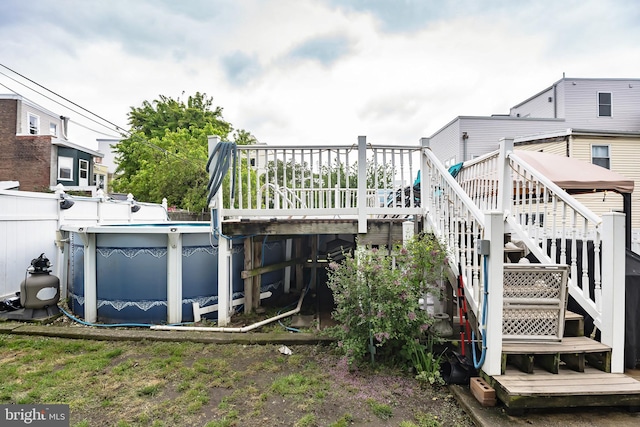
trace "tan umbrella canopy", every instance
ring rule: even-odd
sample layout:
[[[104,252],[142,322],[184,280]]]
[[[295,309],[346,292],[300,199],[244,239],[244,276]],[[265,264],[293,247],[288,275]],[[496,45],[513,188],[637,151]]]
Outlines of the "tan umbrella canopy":
[[[578,159],[542,152],[516,150],[515,154],[531,166],[543,174],[561,188],[571,194],[599,191],[613,191],[623,194],[633,193],[634,187],[634,181],[608,169]]]

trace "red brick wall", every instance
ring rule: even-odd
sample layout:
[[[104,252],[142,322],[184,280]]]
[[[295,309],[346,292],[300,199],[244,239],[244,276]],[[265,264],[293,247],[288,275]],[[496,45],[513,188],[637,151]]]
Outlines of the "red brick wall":
[[[41,191],[50,187],[51,135],[38,135],[16,136],[17,110],[17,100],[0,100],[0,181],[19,181],[21,191]]]

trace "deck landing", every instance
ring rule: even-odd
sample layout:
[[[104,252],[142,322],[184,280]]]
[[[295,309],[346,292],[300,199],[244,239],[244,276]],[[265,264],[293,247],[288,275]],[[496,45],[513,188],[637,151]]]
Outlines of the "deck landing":
[[[499,398],[507,407],[512,414],[525,409],[534,408],[584,407],[589,406],[617,406],[640,407],[640,382],[632,377],[624,374],[609,373],[593,368],[586,368],[584,372],[577,372],[562,366],[558,374],[554,374],[542,369],[534,369],[533,374],[527,374],[510,367],[504,375],[492,377],[491,382]]]

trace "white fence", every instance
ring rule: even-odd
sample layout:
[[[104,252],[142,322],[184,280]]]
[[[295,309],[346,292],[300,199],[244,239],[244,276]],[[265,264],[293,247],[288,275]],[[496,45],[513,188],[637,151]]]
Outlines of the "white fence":
[[[132,200],[124,201],[107,200],[103,197],[73,197],[65,195],[61,190],[54,194],[7,190],[0,190],[0,298],[14,295],[20,288],[20,283],[25,279],[26,271],[33,259],[44,253],[51,262],[54,274],[62,279],[62,259],[58,231],[63,224],[85,225],[134,223],[164,222],[168,220],[165,206],[158,204],[139,203]],[[65,203],[65,207],[73,203],[67,210],[60,207],[65,198],[69,200]]]

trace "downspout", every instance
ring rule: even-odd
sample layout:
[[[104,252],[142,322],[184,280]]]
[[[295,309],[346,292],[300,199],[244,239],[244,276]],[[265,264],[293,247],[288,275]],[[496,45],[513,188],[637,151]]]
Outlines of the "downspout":
[[[627,250],[631,250],[632,234],[632,214],[631,207],[632,209],[631,198],[631,193],[621,193],[623,200],[623,211],[625,214],[625,225],[626,229],[625,238],[625,246]]]
[[[554,110],[554,118],[557,118],[557,86],[555,83],[553,86],[553,92]]]
[[[465,162],[467,159],[467,141],[469,137],[467,132],[462,132],[462,137],[461,135],[462,141],[462,147],[463,151],[462,162]]]

